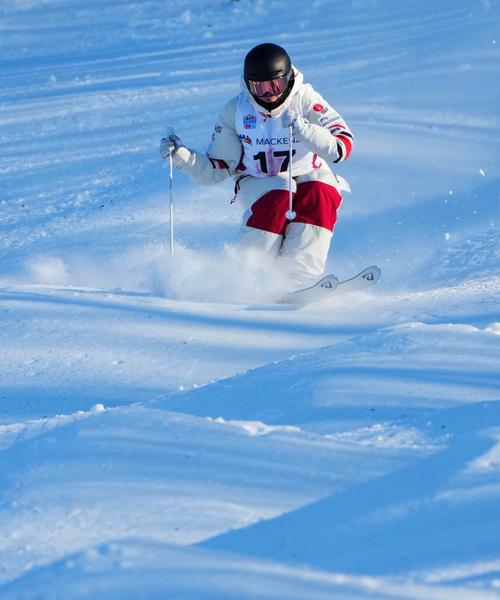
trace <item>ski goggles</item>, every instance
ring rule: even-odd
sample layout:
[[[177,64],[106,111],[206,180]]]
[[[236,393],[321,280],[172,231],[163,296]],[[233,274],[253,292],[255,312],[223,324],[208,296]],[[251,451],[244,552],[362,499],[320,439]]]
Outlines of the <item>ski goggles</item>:
[[[273,96],[279,96],[286,90],[289,80],[288,76],[285,75],[272,80],[262,81],[256,81],[248,80],[248,88],[253,95],[258,97]]]

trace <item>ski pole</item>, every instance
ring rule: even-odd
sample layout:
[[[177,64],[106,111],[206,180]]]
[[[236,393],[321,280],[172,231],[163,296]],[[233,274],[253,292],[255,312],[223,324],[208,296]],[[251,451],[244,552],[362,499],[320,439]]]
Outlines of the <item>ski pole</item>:
[[[170,254],[173,255],[174,253],[174,232],[173,209],[173,154],[172,149],[169,153],[169,185],[170,207]]]
[[[289,202],[289,209],[285,215],[287,220],[292,221],[296,218],[296,214],[293,210],[292,180],[292,168],[293,146],[293,125],[291,122],[289,125],[289,157],[288,168]]]

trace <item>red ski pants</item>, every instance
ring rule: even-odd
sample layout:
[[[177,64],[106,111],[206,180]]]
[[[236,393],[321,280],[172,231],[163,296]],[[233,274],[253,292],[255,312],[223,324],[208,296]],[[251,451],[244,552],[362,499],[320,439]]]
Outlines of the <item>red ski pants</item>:
[[[340,194],[336,188],[320,181],[306,181],[298,183],[296,192],[293,196],[293,209],[296,213],[296,217],[293,222],[314,225],[333,231],[337,218],[337,212],[342,200]],[[251,215],[246,223],[247,226],[281,235],[285,235],[285,229],[289,222],[285,215],[289,208],[289,192],[285,190],[271,190],[254,202],[251,207]]]

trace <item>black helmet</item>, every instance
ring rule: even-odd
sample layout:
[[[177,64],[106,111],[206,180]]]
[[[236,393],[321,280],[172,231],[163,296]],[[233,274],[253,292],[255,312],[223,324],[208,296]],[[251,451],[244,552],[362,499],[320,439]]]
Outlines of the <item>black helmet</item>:
[[[281,47],[275,44],[269,43],[265,43],[257,46],[250,50],[246,56],[244,64],[244,74],[245,80],[261,81],[270,80],[283,76],[290,76],[292,70],[292,66],[290,58],[287,52]]]
[[[264,43],[253,48],[246,56],[244,63],[244,77],[246,85],[256,102],[267,109],[276,108],[283,103],[290,93],[293,82],[293,73],[291,61],[287,52],[281,47],[275,44],[269,43]],[[258,90],[258,85],[253,82],[272,82],[273,96],[279,96],[272,102],[266,101],[262,94]]]

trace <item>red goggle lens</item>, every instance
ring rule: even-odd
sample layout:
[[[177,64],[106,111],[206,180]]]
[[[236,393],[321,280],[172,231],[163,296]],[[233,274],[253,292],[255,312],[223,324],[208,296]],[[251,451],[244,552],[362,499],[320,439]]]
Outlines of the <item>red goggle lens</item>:
[[[255,81],[249,80],[248,85],[250,92],[254,95],[258,97],[273,96],[277,96],[284,92],[288,84],[288,77],[282,76],[273,80],[261,81]]]

